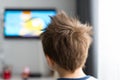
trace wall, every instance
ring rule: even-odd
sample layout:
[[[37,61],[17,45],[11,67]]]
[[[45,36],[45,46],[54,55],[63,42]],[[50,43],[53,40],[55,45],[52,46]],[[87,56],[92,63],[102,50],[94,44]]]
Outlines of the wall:
[[[94,32],[92,33],[94,34],[93,37],[94,37],[93,40],[93,52],[92,55],[93,53],[92,58],[93,58],[92,61],[93,65],[94,65],[92,69],[93,69],[94,76],[97,78],[98,78],[98,64],[99,66],[98,59],[99,55],[98,54],[98,0],[91,0],[91,4],[90,2],[91,6],[91,19],[93,20],[91,20],[94,28],[93,29]]]
[[[94,23],[96,26],[96,31],[97,35],[96,33],[97,42],[98,44],[97,45],[98,51],[97,49],[98,57],[98,76],[99,80],[120,80],[120,46],[119,48],[120,44],[120,19],[119,21],[120,17],[120,8],[119,10],[120,5],[120,1],[118,0],[93,0],[94,9],[93,13],[94,17]]]
[[[96,26],[95,22],[97,17],[95,15],[93,12],[94,8],[96,8],[93,4],[93,0],[77,0],[77,13],[79,18],[82,23],[86,23],[86,22],[93,26],[94,35],[93,36],[93,42],[90,47],[89,52],[88,58],[86,64],[86,68],[84,70],[86,74],[91,75],[95,77],[97,77],[97,63],[98,65],[97,60],[97,54],[98,56],[97,49],[97,45],[96,40],[97,42],[96,35]],[[97,0],[96,1],[97,3]]]
[[[29,66],[32,72],[39,72],[39,70],[42,74],[46,75],[48,71],[48,67],[46,65],[45,61],[43,54],[41,43],[39,40],[32,40],[26,39],[28,40],[22,39],[24,40],[20,39],[10,39],[12,40],[8,39],[4,39],[3,34],[3,27],[2,16],[4,15],[2,15],[5,8],[10,8],[8,7],[15,8],[52,8],[50,7],[55,8],[58,10],[64,10],[71,15],[74,15],[76,11],[75,0],[0,0],[0,26],[1,24],[0,29],[0,55],[3,55],[4,58],[7,63],[13,66],[13,72],[16,73],[20,73],[22,70],[24,66]],[[0,68],[1,66],[2,67],[1,63],[0,64]],[[1,68],[0,69],[1,71]]]

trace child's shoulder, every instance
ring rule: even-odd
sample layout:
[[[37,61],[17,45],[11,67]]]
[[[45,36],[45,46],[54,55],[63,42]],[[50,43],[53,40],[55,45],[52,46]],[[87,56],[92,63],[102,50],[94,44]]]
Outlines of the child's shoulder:
[[[86,80],[99,80],[91,76],[88,76],[90,77]]]
[[[57,80],[99,80],[97,79],[92,76],[84,76],[86,77],[78,78],[60,78]]]

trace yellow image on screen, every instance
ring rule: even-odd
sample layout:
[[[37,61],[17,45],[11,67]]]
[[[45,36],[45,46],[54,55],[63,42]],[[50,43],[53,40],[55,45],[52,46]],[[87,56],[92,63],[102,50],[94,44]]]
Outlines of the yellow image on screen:
[[[36,36],[41,35],[39,34],[43,32],[41,30],[43,29],[44,23],[42,20],[43,19],[37,18],[32,18],[31,13],[30,11],[23,11],[22,15],[21,13],[21,19],[22,21],[21,26],[22,24],[22,29],[20,31],[20,35],[22,36],[26,36],[24,35],[29,36],[29,35],[32,36],[30,35]]]

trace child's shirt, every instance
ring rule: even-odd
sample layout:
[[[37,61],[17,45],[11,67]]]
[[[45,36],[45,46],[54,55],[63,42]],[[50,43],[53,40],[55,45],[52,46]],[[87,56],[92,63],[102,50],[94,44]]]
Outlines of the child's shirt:
[[[57,80],[97,80],[97,79],[91,76],[84,76],[86,77],[78,78],[60,78]]]

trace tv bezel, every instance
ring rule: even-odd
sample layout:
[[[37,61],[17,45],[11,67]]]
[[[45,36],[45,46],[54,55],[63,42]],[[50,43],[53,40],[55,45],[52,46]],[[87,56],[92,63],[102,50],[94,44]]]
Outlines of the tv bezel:
[[[20,36],[9,36],[5,35],[5,27],[4,22],[5,24],[5,17],[4,19],[5,13],[5,11],[11,10],[12,11],[55,11],[57,15],[57,10],[54,8],[6,8],[3,13],[3,34],[4,38],[15,39],[39,39],[41,37],[39,36],[32,36],[28,37]]]

